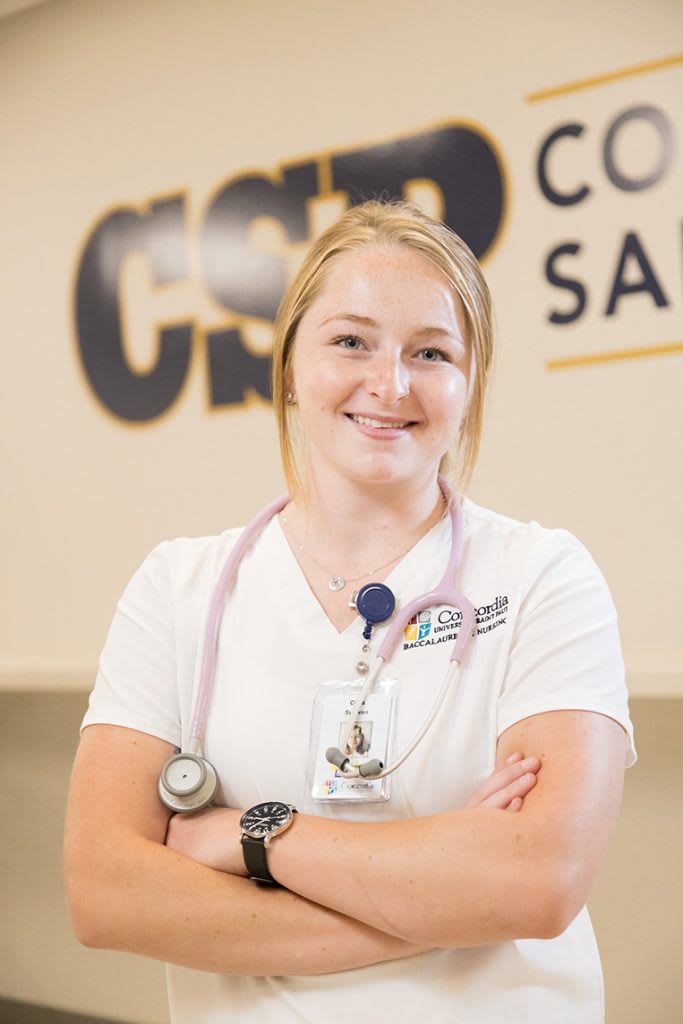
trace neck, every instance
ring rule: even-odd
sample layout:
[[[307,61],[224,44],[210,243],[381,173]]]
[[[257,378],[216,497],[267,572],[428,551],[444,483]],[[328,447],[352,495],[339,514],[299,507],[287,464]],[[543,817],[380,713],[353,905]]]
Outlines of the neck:
[[[434,472],[415,480],[403,481],[389,485],[369,485],[364,482],[314,478],[310,472],[302,489],[285,512],[286,531],[294,542],[308,548],[309,553],[332,572],[351,573],[371,570],[374,564],[385,562],[395,556],[397,560],[425,534],[443,515],[444,500]]]

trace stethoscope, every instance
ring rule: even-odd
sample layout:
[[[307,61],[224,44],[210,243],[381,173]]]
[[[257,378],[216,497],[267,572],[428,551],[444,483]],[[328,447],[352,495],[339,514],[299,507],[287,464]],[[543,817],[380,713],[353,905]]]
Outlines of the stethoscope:
[[[220,625],[225,600],[236,579],[242,558],[270,520],[290,502],[290,495],[285,495],[265,507],[243,530],[226,561],[215,586],[207,616],[200,674],[195,706],[186,747],[167,761],[160,774],[158,790],[162,802],[174,812],[192,812],[208,806],[214,798],[218,785],[216,769],[202,754],[203,742],[214,683]],[[328,748],[325,757],[347,777],[384,778],[398,769],[416,748],[430,728],[459,672],[463,658],[476,628],[476,612],[474,606],[455,589],[455,579],[463,548],[462,512],[459,504],[452,500],[448,485],[440,478],[439,483],[447,503],[452,526],[451,551],[443,577],[435,589],[411,601],[399,612],[387,631],[355,702],[353,714],[349,717],[342,743],[345,749],[363,705],[372,691],[384,664],[392,655],[406,626],[414,616],[430,607],[444,605],[457,608],[461,614],[460,626],[449,660],[449,667],[431,710],[414,738],[395,761],[387,767],[377,759],[356,765],[338,748]],[[384,584],[369,584],[356,595],[356,610],[367,620],[364,635],[376,624],[387,619],[393,613],[394,601],[392,592]]]

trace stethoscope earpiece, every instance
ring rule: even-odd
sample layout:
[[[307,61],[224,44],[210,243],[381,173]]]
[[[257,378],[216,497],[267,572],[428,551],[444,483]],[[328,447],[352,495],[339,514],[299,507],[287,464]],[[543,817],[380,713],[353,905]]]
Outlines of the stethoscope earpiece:
[[[209,805],[213,799],[218,785],[217,774],[210,762],[200,756],[186,752],[181,752],[172,756],[166,763],[161,772],[158,785],[159,796],[165,806],[176,813],[196,811]]]
[[[356,766],[352,765],[350,758],[344,754],[339,748],[331,747],[326,750],[325,756],[328,762],[332,765],[339,768],[343,775],[347,777],[361,777],[374,778],[380,775],[384,769],[384,763],[378,759],[373,759]]]

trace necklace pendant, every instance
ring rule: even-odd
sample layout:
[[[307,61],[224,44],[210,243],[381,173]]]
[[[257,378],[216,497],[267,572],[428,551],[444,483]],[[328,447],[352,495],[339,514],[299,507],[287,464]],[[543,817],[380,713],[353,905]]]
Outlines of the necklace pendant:
[[[360,675],[364,675],[367,674],[369,666],[365,661],[360,660],[356,663],[355,668],[356,672]]]
[[[328,581],[328,585],[330,590],[334,591],[338,591],[342,590],[346,586],[346,582],[344,578],[340,576],[332,576]]]

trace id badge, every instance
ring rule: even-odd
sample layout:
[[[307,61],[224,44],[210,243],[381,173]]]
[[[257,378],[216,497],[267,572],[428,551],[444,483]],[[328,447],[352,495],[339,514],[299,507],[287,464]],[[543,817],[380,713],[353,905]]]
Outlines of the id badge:
[[[344,776],[340,769],[328,761],[325,753],[330,747],[337,748],[357,767],[373,759],[389,764],[394,755],[393,745],[398,682],[394,680],[382,680],[377,682],[360,709],[356,722],[345,744],[346,732],[362,687],[357,683],[334,681],[321,684],[314,700],[309,749],[307,777],[307,790],[312,801],[322,803],[350,803],[387,801],[390,796],[390,777],[379,779]]]

